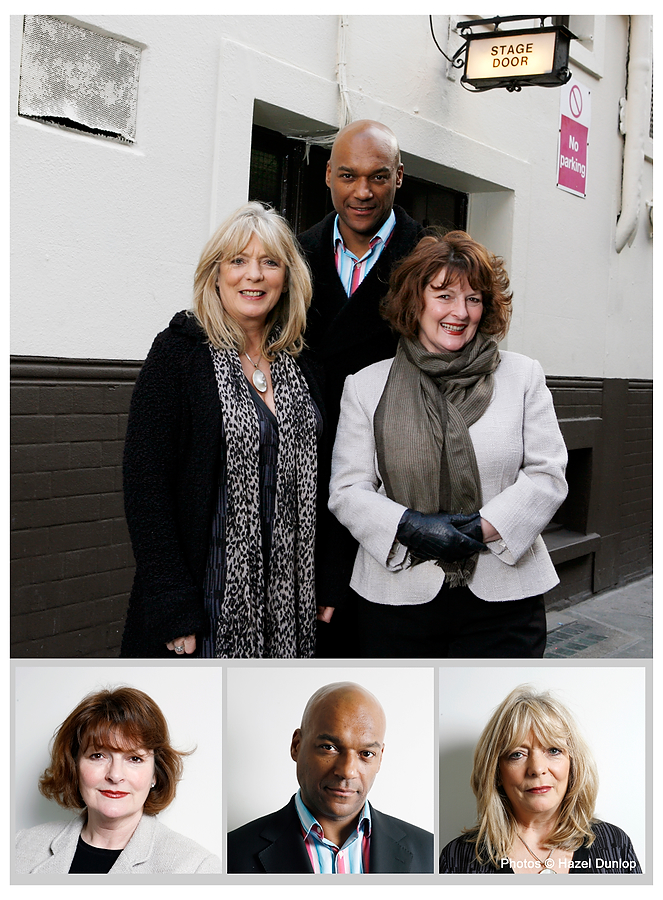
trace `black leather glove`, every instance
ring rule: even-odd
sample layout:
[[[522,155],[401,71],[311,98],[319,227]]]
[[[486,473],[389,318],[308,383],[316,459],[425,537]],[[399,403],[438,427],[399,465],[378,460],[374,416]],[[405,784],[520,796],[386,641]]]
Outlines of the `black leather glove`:
[[[432,514],[423,514],[414,510],[407,509],[400,520],[396,535],[399,542],[408,547],[414,556],[422,560],[441,560],[445,562],[455,562],[487,549],[482,540],[481,518],[478,512],[470,515],[440,513]]]
[[[461,524],[457,521],[454,524],[457,529],[465,535],[480,543],[484,544],[484,549],[487,549],[483,540],[483,532],[481,524],[481,517],[479,513],[465,517],[470,520],[465,524]],[[464,518],[458,515],[453,518],[457,519]]]

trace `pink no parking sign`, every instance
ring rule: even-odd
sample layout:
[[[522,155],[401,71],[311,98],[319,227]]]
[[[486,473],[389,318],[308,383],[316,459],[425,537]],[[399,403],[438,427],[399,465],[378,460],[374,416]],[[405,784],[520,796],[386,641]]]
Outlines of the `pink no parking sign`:
[[[569,82],[561,87],[557,187],[582,197],[586,195],[590,113],[590,91],[573,77]]]

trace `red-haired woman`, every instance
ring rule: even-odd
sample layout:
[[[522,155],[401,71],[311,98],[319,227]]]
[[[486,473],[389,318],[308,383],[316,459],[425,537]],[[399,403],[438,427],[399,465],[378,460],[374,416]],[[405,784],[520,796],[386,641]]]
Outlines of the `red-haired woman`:
[[[454,231],[442,237],[426,236],[392,274],[383,314],[400,335],[396,357],[371,366],[346,379],[333,459],[329,506],[359,543],[350,587],[358,596],[361,651],[367,657],[467,658],[472,657],[543,657],[547,629],[543,595],[559,581],[540,534],[566,496],[565,470],[567,455],[541,364],[520,354],[499,350],[497,342],[507,334],[512,296],[503,262],[464,232]]]
[[[16,871],[21,874],[204,874],[221,872],[220,859],[192,840],[171,830],[155,818],[173,801],[183,768],[182,758],[188,754],[171,747],[166,720],[157,704],[145,692],[129,687],[120,687],[113,690],[103,690],[86,696],[59,727],[53,741],[50,764],[40,779],[39,792],[68,810],[81,810],[81,815],[72,821],[47,823],[19,832],[16,851]]]

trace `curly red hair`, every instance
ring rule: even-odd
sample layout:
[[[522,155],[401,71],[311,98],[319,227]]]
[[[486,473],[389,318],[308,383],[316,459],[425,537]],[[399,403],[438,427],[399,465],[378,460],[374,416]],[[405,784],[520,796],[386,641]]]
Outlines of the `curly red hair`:
[[[425,287],[433,281],[443,268],[446,272],[443,288],[466,276],[471,289],[482,292],[483,311],[478,330],[499,340],[506,335],[511,320],[512,298],[509,280],[502,258],[493,254],[463,231],[453,231],[442,235],[428,235],[422,238],[412,252],[392,271],[388,292],[381,304],[382,314],[396,332],[410,338],[417,338],[420,317],[424,307],[423,292]]]

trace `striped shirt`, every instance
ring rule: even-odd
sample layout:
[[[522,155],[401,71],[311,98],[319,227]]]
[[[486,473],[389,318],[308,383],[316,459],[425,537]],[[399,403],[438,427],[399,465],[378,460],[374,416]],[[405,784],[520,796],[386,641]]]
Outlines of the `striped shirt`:
[[[606,822],[595,820],[591,824],[595,839],[590,848],[583,844],[564,865],[569,874],[640,874],[642,871],[630,839],[626,833],[619,828]],[[504,857],[495,865],[487,859],[482,863],[477,860],[476,844],[467,840],[476,836],[476,832],[455,839],[446,845],[440,854],[439,871],[445,874],[514,874],[510,857]],[[532,874],[538,874],[536,870],[532,870]]]
[[[370,808],[367,800],[359,817],[358,825],[340,848],[332,842],[324,838],[323,829],[304,804],[301,798],[301,790],[295,796],[295,803],[301,826],[306,848],[314,873],[319,874],[365,874],[369,872],[369,864],[371,821]]]
[[[338,226],[339,219],[338,214],[335,219],[333,234],[336,268],[347,295],[351,296],[378,260],[379,256],[391,237],[396,221],[395,213],[392,208],[390,215],[377,233],[370,241],[369,249],[360,260],[345,245]]]

